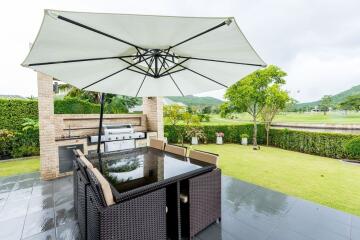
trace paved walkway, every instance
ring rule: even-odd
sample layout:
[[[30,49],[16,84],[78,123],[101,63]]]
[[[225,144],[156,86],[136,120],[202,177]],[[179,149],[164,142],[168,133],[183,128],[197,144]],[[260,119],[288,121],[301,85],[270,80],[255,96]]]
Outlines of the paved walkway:
[[[360,218],[330,208],[292,197],[241,181],[224,176],[223,181],[222,219],[221,223],[212,225],[197,236],[197,240],[303,240],[360,240]],[[38,174],[23,175],[5,178],[0,178],[0,240],[15,240],[24,239],[29,240],[56,239],[63,240],[80,239],[73,207],[72,176],[48,182],[41,181]]]

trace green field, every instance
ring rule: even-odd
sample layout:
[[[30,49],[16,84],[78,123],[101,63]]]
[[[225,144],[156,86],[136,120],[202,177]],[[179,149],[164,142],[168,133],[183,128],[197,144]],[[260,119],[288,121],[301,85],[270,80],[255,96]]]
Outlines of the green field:
[[[224,174],[290,195],[316,202],[321,204],[360,216],[360,166],[346,163],[333,159],[279,149],[271,147],[266,147],[262,146],[260,151],[254,151],[251,146],[243,146],[235,144],[216,145],[215,144],[205,145],[192,146],[192,148],[218,153],[220,156],[220,166]]]
[[[0,177],[3,177],[8,176],[21,174],[34,172],[39,171],[40,166],[40,162],[39,157],[32,157],[30,158],[22,159],[7,161],[0,162]]]
[[[344,113],[335,112],[327,113],[325,116],[323,113],[319,113],[313,112],[315,113],[280,113],[275,117],[274,122],[280,122],[285,123],[283,122],[294,123],[307,123],[314,124],[318,123],[341,124],[360,124],[360,113],[352,112],[345,115]],[[248,113],[244,113],[240,114],[233,115],[237,118],[233,119],[226,119],[222,118],[218,115],[211,115],[210,122],[208,123],[204,123],[205,125],[230,124],[236,124],[247,123],[251,122],[251,117]]]

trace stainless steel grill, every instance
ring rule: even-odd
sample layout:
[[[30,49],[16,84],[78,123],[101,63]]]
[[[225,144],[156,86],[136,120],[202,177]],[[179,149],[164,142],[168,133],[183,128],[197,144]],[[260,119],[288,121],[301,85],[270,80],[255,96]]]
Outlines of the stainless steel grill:
[[[145,132],[135,132],[131,124],[117,124],[113,125],[103,125],[103,134],[101,137],[101,141],[105,143],[105,152],[117,151],[125,149],[135,148],[135,140],[138,139],[145,138]],[[90,139],[91,143],[97,143],[98,139],[98,136],[91,136]]]

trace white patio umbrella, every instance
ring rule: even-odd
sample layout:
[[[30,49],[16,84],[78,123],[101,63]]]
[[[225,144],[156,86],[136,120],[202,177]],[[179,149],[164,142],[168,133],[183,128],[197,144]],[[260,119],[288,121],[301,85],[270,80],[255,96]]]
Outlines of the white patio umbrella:
[[[98,13],[72,12],[49,10],[45,10],[42,25],[29,53],[22,65],[46,74],[84,90],[133,96],[182,96],[225,88],[252,72],[266,65],[251,46],[239,28],[234,18],[212,17],[180,17]],[[102,114],[101,114],[99,134],[102,126]]]

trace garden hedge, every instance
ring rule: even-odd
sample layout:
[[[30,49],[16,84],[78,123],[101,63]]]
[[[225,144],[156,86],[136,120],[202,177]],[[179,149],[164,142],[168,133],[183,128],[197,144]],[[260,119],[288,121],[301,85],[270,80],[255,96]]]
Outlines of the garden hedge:
[[[66,98],[62,100],[55,100],[54,103],[54,110],[55,114],[85,114],[100,113],[100,106],[99,104],[95,104],[85,101],[74,98]]]
[[[241,141],[240,134],[249,134],[249,143],[252,143],[253,128],[253,124],[242,124],[240,125],[217,125],[201,126],[205,134],[208,143],[216,143],[216,137],[215,132],[224,132],[224,139],[223,137],[225,143],[240,143]],[[164,125],[164,131],[168,137],[168,141],[172,143],[176,143],[180,141],[180,138],[178,132],[183,132],[185,127],[184,125],[180,125],[175,127],[171,125]],[[258,137],[257,139],[259,144],[263,144],[265,141],[265,129],[263,124],[259,124],[257,133]],[[190,139],[185,139],[186,142],[190,142]]]
[[[347,142],[357,137],[356,135],[348,134],[330,133],[299,131],[284,129],[270,129],[270,145],[284,149],[306,153],[328,157],[341,159],[348,157],[345,150],[345,146]]]

